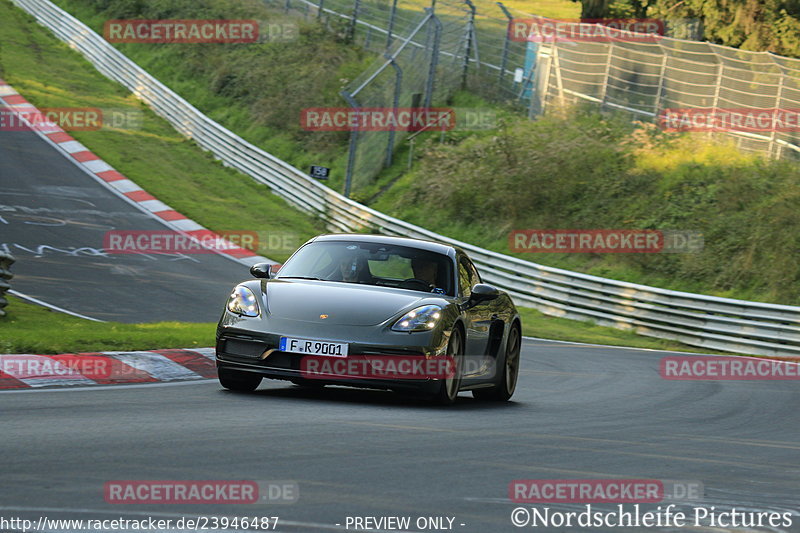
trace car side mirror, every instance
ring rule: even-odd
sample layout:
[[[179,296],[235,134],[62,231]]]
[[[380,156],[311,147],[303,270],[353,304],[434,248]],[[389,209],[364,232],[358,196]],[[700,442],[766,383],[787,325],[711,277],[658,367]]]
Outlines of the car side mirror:
[[[477,302],[491,300],[496,298],[500,295],[500,291],[495,287],[491,285],[482,283],[477,283],[472,287],[471,292],[470,301]]]
[[[251,266],[250,271],[251,275],[256,278],[270,279],[272,274],[271,264],[263,262],[261,263],[257,263]]]

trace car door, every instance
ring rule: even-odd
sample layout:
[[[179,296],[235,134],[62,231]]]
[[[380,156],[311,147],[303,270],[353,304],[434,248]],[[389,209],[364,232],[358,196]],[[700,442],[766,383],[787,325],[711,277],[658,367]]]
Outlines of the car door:
[[[459,282],[459,289],[462,300],[462,309],[464,310],[466,331],[465,350],[465,355],[482,355],[486,353],[489,340],[489,333],[491,322],[491,311],[487,302],[474,303],[470,301],[471,289],[475,284],[481,282],[478,272],[470,260],[463,254],[458,260]]]

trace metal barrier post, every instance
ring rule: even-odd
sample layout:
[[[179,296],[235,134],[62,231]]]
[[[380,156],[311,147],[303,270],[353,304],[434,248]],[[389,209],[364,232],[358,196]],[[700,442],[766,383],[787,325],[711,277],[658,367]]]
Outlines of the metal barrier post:
[[[668,56],[666,52],[662,50],[662,58],[659,76],[659,79],[657,91],[654,103],[654,107],[653,111],[655,120],[659,121],[660,111],[663,96],[662,96],[665,86],[665,76],[668,58]]]
[[[394,57],[387,55],[385,57],[389,60],[391,65],[394,69],[396,74],[393,104],[393,113],[397,116],[397,110],[399,107],[400,94],[402,86],[402,69],[396,61]],[[389,137],[387,145],[386,154],[385,166],[388,167],[392,164],[394,145],[396,133],[395,129],[390,128],[389,133]]]
[[[771,158],[775,158],[780,157],[780,145],[777,144],[777,127],[773,120],[773,122],[770,134],[769,147],[769,154]],[[776,95],[775,109],[774,113],[780,113],[781,105],[781,101],[783,97],[783,91],[785,83],[786,75],[783,68],[779,65],[780,73],[780,77]]]
[[[607,96],[609,81],[610,70],[611,62],[614,51],[614,46],[613,39],[609,41],[606,57],[606,61],[604,71],[603,84],[601,89],[601,93],[599,98],[600,102],[601,109],[605,105],[605,101]]]
[[[343,195],[347,198],[349,198],[352,184],[352,180],[356,159],[356,155],[358,136],[358,128],[352,128],[349,143],[348,163],[347,165],[344,189]],[[354,97],[345,91],[342,91],[341,94],[351,107],[353,109],[359,109],[359,106]]]
[[[438,61],[440,41],[441,37],[442,25],[438,18],[434,15],[433,7],[426,9],[430,16],[430,22],[434,24],[434,29],[432,38],[431,55],[428,77],[427,79],[424,106],[426,108],[430,108],[432,104],[435,78]]]
[[[565,102],[562,75],[560,67],[558,52],[558,47],[556,43],[553,47],[552,58],[553,56],[553,64],[555,69],[556,79],[556,84],[558,89],[559,99],[560,105],[564,106]]]
[[[397,0],[393,0],[392,3],[388,25],[387,34],[387,40],[386,45],[387,51],[390,47],[392,42],[393,36],[393,32],[395,20],[397,9]]]
[[[351,22],[348,29],[348,41],[351,42],[354,40],[359,13],[361,4],[361,0],[354,0],[353,15],[352,13]]]
[[[506,7],[500,2],[496,2],[496,3],[508,19],[508,23],[505,36],[502,53],[499,74],[499,81],[502,82],[505,74],[507,64],[510,42],[510,35],[512,28],[513,17]]]
[[[471,52],[472,54],[473,41],[475,37],[475,22],[476,8],[471,0],[464,0],[470,10],[470,12],[467,24],[465,54],[462,69],[462,77],[461,84],[462,88],[466,88],[468,71],[470,58]]]
[[[724,68],[724,64],[717,54],[717,60],[719,61],[718,66],[715,89],[713,99],[712,108],[712,112],[715,114],[719,103],[719,98],[722,82],[722,76]],[[708,137],[712,137],[712,129],[709,129],[708,133]]]

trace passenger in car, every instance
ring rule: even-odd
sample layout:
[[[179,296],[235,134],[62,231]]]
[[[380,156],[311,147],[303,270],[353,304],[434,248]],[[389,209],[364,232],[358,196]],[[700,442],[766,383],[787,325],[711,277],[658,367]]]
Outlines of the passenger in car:
[[[373,278],[370,273],[365,260],[354,254],[345,256],[340,259],[338,270],[331,279],[333,281],[356,282],[361,283],[369,283],[373,282]]]

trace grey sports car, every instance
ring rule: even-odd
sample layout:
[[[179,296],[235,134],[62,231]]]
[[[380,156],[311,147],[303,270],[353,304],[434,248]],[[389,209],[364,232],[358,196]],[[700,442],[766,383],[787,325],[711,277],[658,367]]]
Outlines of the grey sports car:
[[[220,385],[235,391],[253,391],[264,377],[287,380],[302,386],[346,385],[420,393],[442,404],[452,404],[460,391],[470,390],[476,399],[507,401],[514,393],[519,370],[522,321],[508,294],[482,282],[477,269],[463,250],[449,245],[415,239],[359,234],[331,234],[314,237],[295,252],[274,276],[266,263],[256,264],[249,270],[255,279],[242,282],[233,289],[217,327],[216,358]]]

